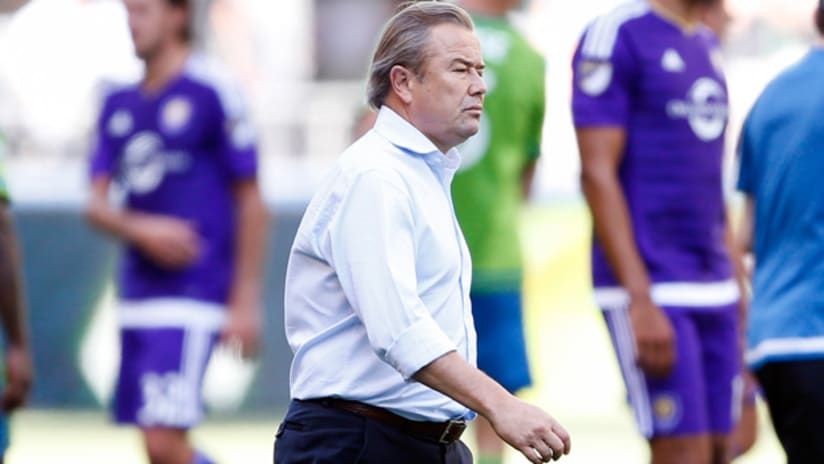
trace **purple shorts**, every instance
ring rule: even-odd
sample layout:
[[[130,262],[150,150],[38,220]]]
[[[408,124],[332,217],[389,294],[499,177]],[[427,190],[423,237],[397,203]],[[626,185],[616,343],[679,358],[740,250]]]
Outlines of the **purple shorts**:
[[[673,325],[677,347],[677,361],[673,371],[667,378],[654,378],[646,376],[636,364],[636,352],[627,307],[610,308],[603,311],[626,385],[629,399],[640,430],[646,438],[703,434],[728,434],[733,428],[741,400],[740,365],[737,304],[712,307],[663,307]]]
[[[199,423],[203,417],[202,383],[207,365],[218,336],[225,314],[219,306],[183,300],[150,300],[136,303],[124,303],[120,308],[121,336],[121,362],[113,405],[115,420],[119,423],[135,424],[141,427],[166,427],[187,429]]]

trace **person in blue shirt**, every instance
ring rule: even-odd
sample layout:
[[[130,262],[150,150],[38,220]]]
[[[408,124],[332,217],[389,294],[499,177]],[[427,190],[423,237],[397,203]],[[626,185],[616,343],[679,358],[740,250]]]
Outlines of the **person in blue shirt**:
[[[753,295],[749,312],[746,360],[755,373],[765,396],[776,432],[791,464],[824,463],[824,358],[824,200],[824,185],[821,181],[824,163],[824,43],[820,41],[801,61],[787,69],[767,86],[754,105],[745,122],[739,143],[740,169],[738,188],[747,196],[739,240],[741,245],[754,256]],[[824,0],[816,9],[815,22],[820,35],[824,35]]]

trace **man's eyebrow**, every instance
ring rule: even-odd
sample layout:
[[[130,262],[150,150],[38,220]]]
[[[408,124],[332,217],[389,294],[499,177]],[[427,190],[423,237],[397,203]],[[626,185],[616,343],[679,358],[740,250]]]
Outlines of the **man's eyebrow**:
[[[481,69],[485,69],[485,65],[482,61],[477,63],[464,58],[453,58],[451,62],[453,65],[457,63],[460,64],[470,67],[478,68]]]

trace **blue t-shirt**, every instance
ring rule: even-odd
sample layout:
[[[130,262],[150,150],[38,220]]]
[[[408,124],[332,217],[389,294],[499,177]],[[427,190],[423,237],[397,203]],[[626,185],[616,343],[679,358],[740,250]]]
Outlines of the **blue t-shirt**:
[[[814,49],[802,60],[785,71],[769,84],[756,102],[744,125],[739,145],[740,169],[738,188],[754,199],[754,252],[756,265],[753,281],[753,297],[750,309],[747,362],[756,367],[767,361],[824,356],[824,221],[824,93],[824,49]]]
[[[719,282],[730,278],[732,274],[724,239],[726,223],[722,181],[722,162],[728,110],[726,83],[715,38],[707,28],[698,26],[688,30],[664,17],[645,1],[632,1],[595,20],[586,30],[574,57],[573,115],[575,127],[620,127],[626,131],[626,146],[619,169],[619,177],[628,206],[638,249],[653,282]],[[617,280],[600,245],[595,241],[593,245],[593,278],[595,286],[615,286]]]
[[[112,176],[126,191],[125,207],[132,210],[181,218],[193,222],[200,239],[200,255],[196,262],[183,270],[168,270],[157,265],[132,245],[127,248],[120,274],[120,294],[126,300],[160,297],[180,297],[219,303],[226,303],[234,265],[235,215],[233,183],[255,177],[257,168],[254,134],[238,96],[218,67],[202,55],[192,55],[180,75],[155,94],[147,95],[136,85],[113,93],[106,99],[98,125],[98,140],[91,162],[91,176]]]

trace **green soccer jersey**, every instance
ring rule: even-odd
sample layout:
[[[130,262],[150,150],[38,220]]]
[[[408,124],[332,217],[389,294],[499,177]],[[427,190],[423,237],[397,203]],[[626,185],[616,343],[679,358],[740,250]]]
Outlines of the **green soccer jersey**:
[[[478,133],[459,147],[462,157],[461,167],[452,184],[453,197],[457,216],[470,249],[473,263],[473,291],[486,292],[519,290],[522,282],[522,260],[519,236],[519,212],[523,201],[522,174],[525,167],[539,156],[545,101],[544,81],[545,75],[545,63],[543,58],[505,18],[475,17],[476,33],[480,40],[486,68],[484,77],[488,87],[480,129]]]

